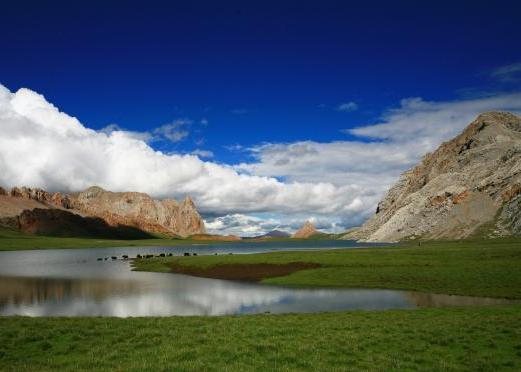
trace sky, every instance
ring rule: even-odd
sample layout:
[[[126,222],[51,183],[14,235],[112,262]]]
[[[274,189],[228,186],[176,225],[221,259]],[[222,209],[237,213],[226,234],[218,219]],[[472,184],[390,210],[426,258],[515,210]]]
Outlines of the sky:
[[[457,134],[481,112],[493,110],[521,112],[521,3],[512,1],[424,1],[368,1],[362,2],[326,1],[194,1],[56,2],[19,1],[3,4],[0,19],[1,44],[0,69],[0,186],[23,185],[58,191],[76,191],[94,184],[116,191],[142,191],[159,198],[193,196],[210,232],[223,234],[258,235],[275,228],[292,231],[308,219],[322,229],[337,232],[362,223],[371,215],[388,188],[426,153]]]

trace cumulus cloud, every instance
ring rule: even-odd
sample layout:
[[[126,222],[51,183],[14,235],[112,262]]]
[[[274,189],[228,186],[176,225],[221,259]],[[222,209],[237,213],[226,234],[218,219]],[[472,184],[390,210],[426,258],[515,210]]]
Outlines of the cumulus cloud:
[[[341,103],[337,108],[337,111],[345,112],[349,112],[356,111],[358,108],[358,104],[354,102],[350,101],[352,102]]]
[[[332,222],[330,217],[309,215],[304,214],[287,216],[279,214],[276,218],[272,215],[266,216],[256,216],[241,214],[228,214],[230,215],[221,216],[205,220],[205,224],[208,232],[214,234],[247,236],[251,237],[255,236],[259,236],[271,231],[276,230],[292,233],[300,228],[305,220],[313,223],[316,228],[324,232],[342,232],[344,228],[340,222]]]
[[[281,228],[281,224],[280,221],[270,218],[263,219],[258,217],[241,214],[231,214],[223,216],[217,217],[211,220],[205,220],[205,225],[208,232],[214,234],[248,236],[256,236],[261,235],[268,231]]]
[[[75,118],[61,112],[42,96],[28,89],[21,89],[14,94],[2,86],[0,92],[0,123],[2,134],[0,138],[0,184],[9,187],[20,185],[40,187],[51,190],[78,191],[95,184],[113,191],[135,190],[148,193],[155,197],[180,197],[190,193],[203,213],[219,214],[276,211],[282,211],[289,214],[312,211],[319,214],[332,214],[357,213],[357,208],[352,208],[353,191],[351,186],[339,187],[327,182],[295,182],[285,183],[271,177],[243,174],[229,166],[203,161],[194,155],[166,154],[155,150],[143,140],[126,131],[113,129],[99,132],[87,128]]]

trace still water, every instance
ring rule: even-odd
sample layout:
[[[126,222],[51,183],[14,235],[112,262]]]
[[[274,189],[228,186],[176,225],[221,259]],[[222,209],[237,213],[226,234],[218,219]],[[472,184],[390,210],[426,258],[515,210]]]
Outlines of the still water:
[[[280,250],[298,249],[353,248],[357,243],[332,241],[280,243],[271,242],[231,244],[227,243],[195,246],[106,248],[66,250],[44,250],[9,252],[0,252],[0,315],[53,316],[115,316],[120,317],[143,316],[198,315],[216,315],[261,313],[314,312],[363,309],[378,310],[432,306],[471,305],[508,303],[508,300],[428,294],[404,291],[360,289],[302,289],[193,277],[185,275],[137,272],[131,271],[131,263],[127,260],[104,260],[105,257],[128,255],[170,253],[178,255],[188,252],[202,254],[244,254]]]

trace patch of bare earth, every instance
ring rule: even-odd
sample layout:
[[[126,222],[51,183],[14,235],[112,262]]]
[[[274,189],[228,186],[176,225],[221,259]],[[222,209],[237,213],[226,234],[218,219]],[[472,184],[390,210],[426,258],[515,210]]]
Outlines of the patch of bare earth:
[[[208,278],[232,280],[245,281],[259,281],[263,279],[274,277],[285,276],[297,271],[321,267],[321,265],[313,263],[295,262],[296,263],[280,264],[225,264],[213,266],[205,268],[195,267],[190,267],[172,263],[171,268],[172,272],[176,273]]]

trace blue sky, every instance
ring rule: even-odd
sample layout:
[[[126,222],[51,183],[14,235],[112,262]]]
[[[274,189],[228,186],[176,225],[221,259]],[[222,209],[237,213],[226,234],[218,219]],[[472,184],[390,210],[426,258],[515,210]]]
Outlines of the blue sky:
[[[115,129],[144,134],[144,138],[153,149],[180,154],[196,152],[204,160],[236,167],[237,171],[285,181],[316,182],[321,176],[319,167],[314,174],[266,167],[274,156],[294,145],[290,151],[308,154],[316,150],[323,157],[330,156],[331,145],[324,154],[313,147],[355,140],[357,144],[383,140],[377,137],[359,137],[349,129],[388,121],[394,110],[412,110],[401,100],[418,96],[438,109],[446,104],[514,94],[521,91],[520,3],[515,1],[429,1],[367,1],[359,4],[343,1],[286,1],[100,2],[40,2],[18,1],[3,4],[0,25],[2,39],[0,63],[1,83],[13,93],[23,86],[39,93],[62,111],[78,118],[85,127],[109,132]],[[277,211],[264,208],[246,215],[257,217],[277,218]],[[336,221],[346,226],[367,217],[365,212],[347,222],[340,212]],[[311,207],[309,213],[301,212],[285,219],[299,223],[313,214]],[[398,174],[417,159],[412,156],[394,166]],[[234,214],[233,209],[219,210],[208,208],[206,214],[213,216]],[[455,123],[446,133],[455,134],[460,128]],[[432,147],[446,137],[440,136],[428,144]],[[323,172],[330,172],[330,166],[322,164]],[[305,141],[311,141],[312,150],[306,149]],[[280,165],[288,159],[277,158]],[[499,103],[497,108],[512,107]]]

